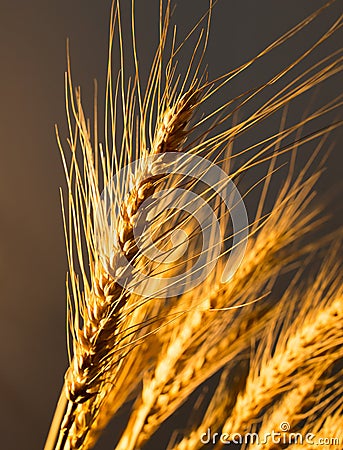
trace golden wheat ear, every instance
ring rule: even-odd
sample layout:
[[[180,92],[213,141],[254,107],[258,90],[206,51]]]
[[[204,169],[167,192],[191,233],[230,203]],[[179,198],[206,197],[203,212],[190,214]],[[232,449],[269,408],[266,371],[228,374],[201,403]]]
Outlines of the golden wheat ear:
[[[64,448],[67,444],[71,449],[83,443],[89,431],[109,388],[118,381],[122,367],[121,360],[128,352],[129,343],[134,341],[135,331],[144,326],[145,318],[144,302],[132,301],[130,292],[117,283],[113,273],[120,270],[116,253],[122,252],[130,261],[136,257],[138,249],[135,245],[133,234],[134,217],[141,204],[155,191],[157,178],[145,170],[143,179],[137,173],[135,184],[129,196],[121,201],[119,217],[115,227],[115,231],[120,248],[111,251],[111,257],[102,254],[105,265],[101,263],[92,242],[94,225],[90,221],[84,224],[86,239],[90,240],[91,250],[89,254],[91,271],[90,275],[91,283],[84,279],[86,301],[77,284],[74,267],[70,267],[72,290],[78,302],[74,318],[70,319],[73,338],[73,357],[65,376],[65,384],[47,443],[46,448],[53,445],[56,424],[61,423],[56,448]],[[151,154],[160,154],[171,151],[177,151],[187,137],[189,124],[200,97],[200,89],[192,88],[160,113],[151,150]],[[74,170],[77,175],[75,179],[76,196],[80,198],[82,203],[99,201],[99,196],[96,169],[91,147],[89,134],[79,97],[76,98],[77,110],[74,103],[70,70],[68,70],[67,86],[69,90],[71,106],[76,125],[75,134],[80,133],[87,169],[86,178],[82,187],[81,171],[74,159],[67,175],[70,192],[69,217],[84,216],[73,198],[72,188]],[[70,225],[74,227],[76,236],[80,231],[80,225],[72,221]],[[82,260],[81,242],[77,241],[79,260]],[[75,143],[70,137],[72,154],[75,152]],[[95,226],[108,227],[105,221]],[[140,306],[142,310],[141,314],[134,313]],[[69,260],[72,261],[71,246]],[[70,231],[66,238],[70,240]]]
[[[249,351],[239,356],[249,367],[247,374],[233,366],[234,360],[226,367],[215,392],[199,424],[188,433],[184,431],[184,437],[176,444],[171,442],[169,447],[175,450],[193,450],[202,448],[201,436],[209,430],[220,435],[232,436],[235,432],[243,437],[246,433],[257,432],[262,442],[264,437],[272,431],[279,432],[281,423],[287,423],[291,432],[299,431],[299,425],[306,419],[308,425],[300,429],[304,435],[312,428],[319,429],[326,417],[341,412],[341,398],[342,388],[340,384],[342,373],[340,366],[342,359],[342,322],[340,310],[342,301],[342,279],[337,260],[339,247],[332,245],[331,250],[332,255],[324,260],[311,284],[301,288],[296,285],[303,272],[302,268],[281,300],[275,304],[268,319],[263,322],[264,328],[261,340],[258,334],[254,334],[252,344],[257,339],[259,348],[249,359]],[[275,448],[275,443],[271,439],[263,444],[267,448]],[[248,448],[254,450],[261,447],[252,441]],[[317,261],[319,254],[311,256],[310,261]],[[236,376],[240,379],[240,387],[234,382]],[[221,448],[219,441],[217,447]]]
[[[341,343],[343,335],[343,300],[342,293],[343,285],[338,263],[330,256],[324,263],[313,282],[307,289],[291,289],[285,293],[284,307],[290,308],[290,314],[275,341],[273,334],[269,332],[257,353],[256,357],[252,362],[244,391],[238,395],[236,403],[230,415],[223,427],[223,431],[227,433],[240,432],[244,433],[249,430],[249,426],[255,421],[260,419],[260,414],[266,406],[270,405],[279,394],[291,388],[297,381],[301,374],[309,374],[313,383],[320,378],[323,372],[336,361],[342,357],[342,350]],[[295,308],[295,315],[292,309]],[[337,252],[332,253],[337,256]]]
[[[92,264],[93,268],[91,274],[92,284],[87,293],[86,304],[80,301],[81,315],[83,324],[81,328],[74,322],[73,359],[65,377],[65,394],[67,401],[65,416],[61,425],[60,436],[56,448],[63,448],[69,439],[71,448],[82,443],[91,426],[101,402],[96,397],[104,398],[103,394],[107,389],[104,384],[115,383],[121,369],[120,359],[125,357],[130,339],[125,336],[130,334],[126,329],[139,329],[144,323],[144,312],[135,315],[135,324],[131,320],[133,309],[139,308],[139,303],[130,301],[131,293],[121,286],[110,273],[120,269],[119,267],[105,267],[96,259]],[[198,92],[193,90],[181,97],[180,101],[163,113],[161,121],[158,125],[151,152],[162,154],[172,149],[177,150],[186,137],[188,124],[198,100]],[[131,260],[137,256],[138,249],[135,245],[133,233],[134,218],[140,205],[155,191],[157,179],[145,172],[145,177],[141,182],[139,177],[129,196],[121,202],[119,219],[117,223],[116,230],[121,251]],[[88,160],[87,165],[91,165],[93,160]],[[118,262],[114,258],[112,249],[112,261]],[[92,167],[90,171],[94,172],[96,167]],[[82,128],[82,133],[86,133],[86,129]],[[108,374],[112,377],[110,382]],[[80,121],[80,127],[84,122]]]

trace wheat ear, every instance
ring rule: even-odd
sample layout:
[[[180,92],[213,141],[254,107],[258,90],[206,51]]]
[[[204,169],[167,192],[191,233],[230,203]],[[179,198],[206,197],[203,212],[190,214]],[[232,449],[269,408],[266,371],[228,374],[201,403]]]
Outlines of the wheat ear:
[[[261,411],[268,405],[291,383],[298,368],[305,372],[312,365],[321,365],[320,361],[324,361],[332,351],[340,347],[342,341],[343,305],[342,287],[336,279],[333,284],[324,305],[320,304],[310,310],[308,306],[320,298],[324,286],[328,287],[328,280],[322,280],[325,276],[332,281],[332,275],[325,270],[311,289],[306,293],[296,298],[300,299],[304,296],[307,300],[307,308],[302,309],[307,312],[300,315],[300,320],[296,321],[292,328],[292,332],[287,331],[287,336],[279,339],[273,356],[269,358],[265,357],[248,376],[244,391],[238,395],[236,403],[230,415],[223,427],[225,433],[245,432],[252,422],[259,420]],[[289,300],[294,303],[294,298]],[[338,272],[336,267],[334,273]]]
[[[75,103],[73,92],[69,59],[66,82],[67,113],[70,132],[69,144],[73,155],[69,171],[58,136],[70,192],[69,215],[70,231],[66,223],[67,247],[69,251],[70,270],[73,296],[75,304],[75,316],[70,312],[70,322],[72,326],[73,348],[73,358],[65,377],[65,395],[68,401],[65,417],[62,422],[57,448],[63,448],[69,438],[69,447],[73,448],[83,442],[97,415],[109,386],[119,376],[121,359],[126,354],[129,342],[133,340],[132,331],[126,334],[125,329],[138,328],[145,315],[144,310],[137,318],[137,322],[133,324],[131,318],[133,309],[138,308],[142,304],[130,304],[130,295],[116,280],[116,273],[122,272],[120,253],[132,260],[138,255],[133,236],[133,230],[135,215],[142,202],[154,192],[157,180],[144,168],[141,173],[133,174],[135,181],[130,193],[121,203],[119,218],[115,225],[119,248],[101,249],[100,256],[94,246],[94,235],[99,229],[106,247],[112,232],[106,223],[105,214],[93,224],[90,212],[94,213],[100,201],[98,166],[96,155],[96,147],[93,153],[88,124],[84,118],[79,91]],[[173,101],[166,91],[159,114],[159,121],[149,154],[160,154],[172,150],[177,151],[186,138],[191,117],[200,93],[194,87]],[[91,283],[89,287],[86,274],[83,272],[84,296],[82,294],[75,274],[72,245],[70,241],[74,227],[78,258],[82,269],[84,265],[81,238],[82,225],[87,244],[91,271]],[[81,144],[86,170],[82,179],[82,172],[75,157],[78,137]],[[110,182],[113,171],[112,164],[101,162],[105,181]],[[130,135],[130,118],[132,114],[132,106],[128,97],[124,125]],[[111,41],[113,38],[113,29],[119,9],[119,2],[116,10],[112,8],[111,27]],[[148,99],[141,117],[141,126],[144,128],[149,106]],[[149,89],[153,92],[159,81],[152,79]],[[109,73],[108,96],[113,95]],[[160,61],[156,59],[152,71],[158,69]],[[71,117],[75,118],[75,132],[71,128]],[[120,201],[120,193],[116,193],[116,202]],[[167,12],[165,27],[167,27],[169,14]],[[74,182],[76,195],[71,191]],[[70,298],[69,305],[74,302]],[[145,146],[143,142],[142,155]],[[89,211],[89,204],[93,210]],[[131,334],[131,338],[125,337]]]
[[[252,332],[256,334],[268,321],[269,316],[262,307],[261,318],[257,312],[244,310],[242,318],[228,311],[224,318],[221,311],[206,311],[212,308],[226,308],[259,296],[266,283],[286,264],[295,261],[289,256],[298,257],[297,252],[282,252],[290,243],[294,242],[307,230],[308,220],[314,218],[312,214],[304,214],[307,204],[306,198],[311,190],[315,177],[303,185],[295,183],[292,192],[283,191],[277,205],[255,239],[251,238],[244,265],[239,267],[230,283],[213,283],[209,297],[206,289],[194,296],[194,291],[180,298],[175,311],[185,308],[192,310],[177,322],[173,322],[170,333],[167,326],[163,328],[162,335],[163,346],[152,376],[144,380],[141,397],[137,401],[126,429],[116,449],[133,448],[141,446],[153,433],[157,428],[187,397],[197,386],[219,369],[247,345]]]
[[[315,391],[322,385],[319,381],[322,372],[317,368],[304,375],[300,375],[292,389],[284,394],[280,400],[269,408],[264,415],[262,424],[258,431],[261,440],[272,431],[280,432],[284,431],[279,427],[282,423],[287,422],[291,432],[296,429],[297,424],[312,412],[308,408],[315,403],[318,409],[320,405],[318,399],[321,395],[315,396]],[[274,449],[277,447],[270,438],[266,440],[263,445],[268,450]],[[331,365],[331,361],[325,361],[321,368],[323,372]],[[259,444],[249,444],[249,450],[258,450]]]
[[[100,263],[96,267],[93,286],[87,297],[87,307],[84,312],[84,324],[82,330],[77,332],[77,343],[74,343],[74,359],[66,374],[66,394],[73,407],[69,407],[68,413],[62,425],[61,442],[63,442],[68,429],[72,426],[72,438],[71,448],[84,441],[86,433],[94,414],[81,414],[85,410],[89,409],[90,404],[85,408],[81,407],[77,411],[77,406],[97,395],[109,369],[111,363],[110,359],[118,345],[118,340],[124,346],[123,336],[118,337],[120,329],[124,329],[123,306],[128,312],[130,308],[128,302],[130,295],[116,281]],[[155,180],[145,172],[143,180],[138,182],[128,197],[121,205],[121,211],[117,227],[118,239],[121,249],[128,258],[133,259],[137,253],[137,248],[134,243],[133,233],[134,217],[141,203],[149,197],[155,190]],[[162,116],[163,131],[157,130],[158,141],[156,148],[152,151],[161,152],[177,142],[180,144],[185,138],[187,125],[192,114],[192,106],[196,103],[197,95],[192,91],[182,97],[180,102]],[[119,267],[111,267],[112,272],[119,269]],[[126,328],[130,328],[130,324],[126,322]]]
[[[207,288],[202,292],[187,294],[179,300],[174,310],[179,311],[183,308],[194,310],[174,324],[169,334],[167,325],[162,331],[163,350],[155,368],[155,377],[145,380],[141,399],[137,401],[135,408],[118,448],[127,448],[127,445],[142,445],[156,429],[187,397],[203,381],[219,369],[247,344],[250,334],[243,323],[256,329],[255,326],[261,327],[267,323],[268,315],[258,321],[256,312],[251,312],[245,308],[241,320],[239,315],[226,312],[224,318],[221,311],[206,312],[208,308],[228,308],[238,303],[243,304],[249,300],[260,296],[266,283],[284,267],[300,255],[294,248],[298,239],[311,228],[310,223],[317,213],[307,210],[309,194],[317,177],[316,175],[303,183],[303,172],[290,189],[287,182],[281,191],[274,208],[256,236],[250,238],[244,262],[238,269],[230,283],[221,283],[216,280],[211,284],[210,294]],[[136,414],[142,421],[139,429]],[[219,331],[213,334],[213,328]],[[132,433],[133,427],[137,434]]]
[[[156,189],[156,180],[145,171],[143,179],[138,181],[130,193],[121,206],[120,214],[117,227],[118,239],[122,252],[131,260],[138,254],[133,235],[134,219],[139,207]],[[163,115],[163,133],[157,130],[157,136],[163,136],[163,145],[159,144],[155,151],[161,152],[163,148],[168,148],[170,141],[177,141],[180,143],[185,139],[186,133],[186,127],[192,114],[192,110],[191,106],[197,97],[193,90],[182,97],[180,107],[176,106],[172,108],[173,114],[168,113]],[[115,403],[112,401],[111,408],[111,414],[107,416],[105,404],[101,404],[100,423],[95,416],[90,439],[86,438],[85,433],[89,433],[90,422],[86,426],[84,420],[82,420],[79,434],[75,428],[73,431],[74,440],[76,435],[80,436],[79,440],[85,444],[92,441],[98,430],[103,428],[106,416],[109,419],[114,412],[121,404],[120,397],[124,402],[125,398],[121,395],[116,395]],[[125,380],[119,372],[113,380],[108,377],[113,376],[113,372],[111,375],[106,375],[106,380],[108,386],[115,385],[110,389],[113,393],[117,392],[116,386],[120,383],[120,390],[124,390]],[[122,287],[115,286],[119,290],[114,294],[119,295],[122,303],[127,302],[131,294],[126,294]],[[113,339],[115,339],[115,318],[113,315],[113,326],[108,329]],[[101,403],[107,403],[110,392],[107,387]],[[142,348],[133,351],[132,355],[125,356],[126,360],[133,357],[143,350]],[[139,379],[142,368],[138,365],[136,369],[137,377],[135,381],[137,383]],[[139,307],[143,310],[140,319],[144,324],[144,314],[146,314],[146,308]],[[126,322],[126,329],[132,329],[134,324]],[[110,309],[116,299],[112,297],[109,305]],[[112,347],[109,353],[113,352],[115,345],[112,341]],[[130,388],[126,388],[126,395],[130,393]],[[134,304],[136,308],[140,305],[139,301]],[[94,369],[99,371],[99,363]],[[127,360],[124,367],[120,372],[126,369]],[[129,312],[130,301],[126,308]],[[148,332],[148,327],[145,325],[145,332]],[[167,121],[165,115],[169,118],[170,124]],[[178,120],[178,113],[180,113],[180,120]],[[90,409],[87,404],[85,410]],[[136,319],[135,324],[140,323]],[[103,359],[103,355],[98,355]],[[151,150],[154,151],[154,145]],[[123,345],[123,339],[120,344]]]

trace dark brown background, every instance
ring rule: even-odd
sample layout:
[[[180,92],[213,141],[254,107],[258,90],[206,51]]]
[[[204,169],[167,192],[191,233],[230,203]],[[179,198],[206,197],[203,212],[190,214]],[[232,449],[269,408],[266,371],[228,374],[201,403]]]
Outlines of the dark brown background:
[[[70,37],[74,81],[82,86],[87,105],[91,105],[93,77],[98,79],[101,97],[104,89],[110,0],[75,0],[43,1],[0,0],[0,61],[1,65],[0,106],[0,283],[1,287],[0,314],[1,367],[0,372],[0,448],[6,450],[33,450],[42,448],[60,388],[66,363],[65,326],[65,275],[67,267],[65,254],[58,188],[65,185],[61,162],[55,139],[53,125],[57,122],[65,130],[64,98],[65,38]],[[215,8],[207,59],[212,77],[243,63],[324,2],[321,1],[293,0],[286,2],[267,0],[253,1],[221,0]],[[343,4],[339,1],[297,40],[288,44],[287,48],[276,52],[263,63],[241,78],[242,90],[255,85],[266,77],[286,59],[307,46],[336,19]],[[157,41],[158,0],[137,0],[140,60],[143,72],[147,70],[152,51]],[[328,169],[318,189],[322,191],[336,189],[342,173],[341,133],[335,133],[337,145],[327,165]],[[178,2],[174,20],[180,25],[180,36],[206,8],[207,1],[183,0]],[[319,101],[330,99],[342,90],[342,76],[329,80],[319,95]],[[331,44],[318,51],[317,56],[339,47],[342,38],[341,34],[331,40]],[[115,429],[96,448],[102,450],[113,448]],[[168,438],[164,436],[149,448],[163,449]],[[337,214],[333,221],[342,224],[341,216]],[[228,88],[224,94],[229,98],[232,92]]]

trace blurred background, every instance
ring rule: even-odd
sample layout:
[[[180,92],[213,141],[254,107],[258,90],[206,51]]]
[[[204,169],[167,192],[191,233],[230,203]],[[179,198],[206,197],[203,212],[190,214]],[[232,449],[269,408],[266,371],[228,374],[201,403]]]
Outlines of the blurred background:
[[[65,189],[64,175],[54,132],[55,122],[59,125],[64,142],[66,135],[64,104],[64,73],[66,66],[66,38],[70,39],[71,56],[74,84],[81,85],[86,112],[92,118],[93,80],[97,78],[99,86],[99,114],[102,115],[107,59],[110,0],[61,0],[57,2],[38,0],[0,0],[0,140],[0,293],[0,340],[1,346],[0,391],[0,447],[5,450],[35,450],[43,447],[63,379],[67,361],[65,330],[65,279],[67,270],[59,193],[59,188]],[[231,70],[248,60],[270,43],[325,2],[318,0],[291,0],[287,2],[219,0],[214,10],[209,44],[205,62],[212,78]],[[274,52],[225,89],[217,101],[223,101],[266,80],[285,64],[311,45],[338,17],[342,4],[338,1],[298,37]],[[146,76],[158,38],[158,0],[137,0],[136,10],[139,59],[142,72]],[[318,187],[319,194],[331,196],[342,191],[342,132],[336,131],[330,139],[335,144]],[[172,21],[178,24],[180,41],[206,10],[208,0],[179,0]],[[321,106],[342,92],[342,75],[325,82],[312,101]],[[318,49],[315,55],[305,61],[302,69],[342,46],[341,32]],[[165,447],[172,428],[185,424],[185,419],[179,415],[148,448],[161,450]],[[99,443],[96,450],[112,449],[121,424],[121,417]],[[124,35],[130,40],[129,2],[123,2]],[[341,214],[337,208],[332,219],[335,226],[343,224]],[[301,116],[304,106],[301,100],[291,114]],[[186,63],[181,60],[179,66],[181,71]]]

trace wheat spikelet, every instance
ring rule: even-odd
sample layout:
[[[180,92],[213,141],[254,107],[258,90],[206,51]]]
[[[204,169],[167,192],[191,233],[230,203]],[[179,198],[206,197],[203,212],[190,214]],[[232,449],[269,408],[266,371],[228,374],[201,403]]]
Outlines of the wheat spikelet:
[[[275,358],[271,362],[261,369],[261,372],[258,378],[254,380],[255,384],[248,380],[245,394],[239,396],[231,417],[227,420],[224,426],[224,432],[230,433],[236,430],[245,430],[247,425],[258,417],[260,412],[264,406],[270,403],[275,395],[281,390],[285,383],[289,382],[289,378],[297,369],[307,363],[311,359],[312,355],[322,351],[326,348],[330,349],[329,344],[320,346],[319,339],[330,338],[333,330],[337,332],[337,320],[341,320],[339,312],[342,307],[342,298],[337,298],[330,308],[322,311],[315,320],[314,324],[310,324],[302,329],[299,334],[290,339],[289,344],[285,349],[285,353]],[[294,345],[296,352],[291,350]],[[333,345],[338,345],[335,340]]]
[[[102,402],[106,391],[105,385],[109,383],[107,373],[111,374],[112,383],[120,372],[118,363],[126,352],[125,347],[128,343],[125,339],[125,329],[129,329],[143,322],[145,313],[138,315],[136,324],[126,320],[132,307],[129,300],[130,294],[123,289],[112,274],[121,271],[118,261],[119,249],[111,249],[108,257],[104,254],[101,263],[93,247],[93,225],[87,215],[84,225],[85,237],[89,244],[89,255],[91,267],[91,287],[88,287],[87,275],[83,274],[86,302],[84,302],[76,278],[71,248],[69,252],[70,270],[73,294],[77,303],[75,310],[76,316],[71,320],[73,339],[73,360],[66,374],[65,391],[69,403],[61,428],[58,446],[62,448],[70,435],[69,447],[73,448],[83,442]],[[70,93],[72,115],[69,111],[69,102],[67,102],[67,110],[70,133],[70,145],[73,156],[76,151],[75,136],[79,135],[87,170],[83,182],[77,162],[73,158],[69,173],[61,147],[70,193],[69,215],[70,229],[74,226],[78,251],[79,264],[84,265],[80,239],[80,224],[76,218],[83,215],[80,204],[92,203],[94,209],[100,197],[97,170],[92,151],[88,128],[84,119],[79,92],[77,99],[78,112],[74,103],[70,70],[68,65],[67,87]],[[185,140],[190,119],[199,94],[193,88],[160,114],[160,118],[152,148],[152,153],[163,153],[179,146]],[[155,188],[155,179],[144,170],[143,177],[136,174],[135,185],[130,194],[121,204],[120,213],[116,226],[116,231],[121,251],[132,260],[138,250],[134,244],[132,231],[136,212],[143,201],[152,194]],[[72,186],[74,169],[77,174],[75,182],[76,201],[73,200]],[[75,134],[71,129],[71,114],[75,120]],[[105,181],[111,177],[104,168]],[[70,240],[72,231],[66,232],[67,241]],[[82,316],[82,329],[79,329],[79,316]],[[100,399],[94,399],[99,393]],[[129,109],[127,115],[131,114]],[[115,371],[113,365],[117,366]]]
[[[293,450],[300,448],[300,446],[307,448],[317,445],[327,449],[330,448],[339,449],[342,445],[343,432],[342,411],[342,385],[341,383],[342,371],[338,370],[332,379],[325,379],[323,384],[328,385],[328,389],[323,389],[321,393],[319,404],[313,407],[306,416],[306,420],[301,429],[302,441],[295,442],[288,447]]]
[[[187,130],[194,109],[197,105],[199,94],[194,88],[183,95],[179,101],[162,113],[162,117],[159,121],[156,132],[156,136],[152,144],[151,154],[160,154],[172,151],[174,152],[178,151],[181,144],[185,139],[189,130]],[[121,248],[125,255],[131,260],[137,252],[137,249],[133,232],[135,215],[144,201],[153,194],[156,188],[156,183],[162,176],[156,176],[143,169],[143,173],[139,177],[125,202],[121,204],[120,215],[117,228],[118,238]],[[149,169],[153,172],[153,167]]]
[[[311,397],[309,397],[314,391],[316,382],[318,378],[317,373],[314,372],[315,377],[306,375],[302,377],[297,378],[297,386],[284,395],[277,405],[275,405],[268,416],[268,411],[264,417],[262,425],[259,431],[259,436],[264,436],[271,430],[279,430],[282,423],[287,421],[292,431],[297,422],[297,415],[301,412],[305,405],[311,402]],[[267,449],[275,448],[275,444],[268,439],[265,445]],[[257,445],[250,445],[248,449],[256,449]]]

